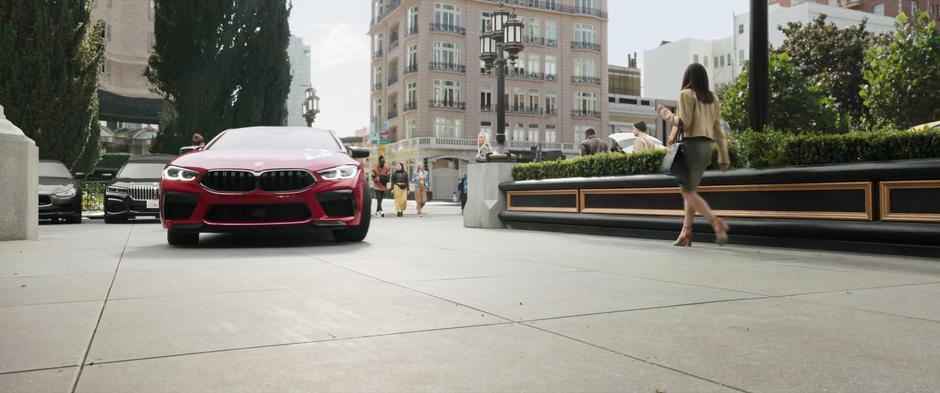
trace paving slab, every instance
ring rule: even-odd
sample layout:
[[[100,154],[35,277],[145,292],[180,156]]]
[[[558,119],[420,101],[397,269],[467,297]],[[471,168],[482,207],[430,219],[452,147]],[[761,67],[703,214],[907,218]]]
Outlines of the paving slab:
[[[728,392],[733,390],[712,383],[657,367],[527,327],[502,325],[319,343],[88,366],[80,379],[77,392],[250,392],[550,392]]]
[[[389,284],[375,283],[360,285],[332,286],[299,290],[268,291],[118,300],[108,301],[89,359],[94,362],[109,361],[266,345],[273,345],[382,334],[494,323],[504,321],[490,315]]]
[[[6,306],[73,302],[104,301],[114,273],[99,273],[94,274],[59,275],[49,276],[32,276],[8,278],[0,278],[0,307]]]
[[[744,389],[753,392],[934,392],[940,384],[940,324],[870,312],[782,299],[761,299],[560,319],[536,322],[535,326]]]
[[[519,276],[505,276],[458,280],[411,282],[406,286],[444,298],[452,300],[517,321],[592,313],[596,313],[750,297],[755,295],[745,293],[640,279],[597,272],[574,272],[568,273],[545,274],[531,277]]]
[[[574,269],[565,267],[493,258],[481,258],[470,255],[459,255],[441,259],[431,258],[406,258],[396,259],[388,258],[376,259],[366,258],[334,262],[337,266],[341,266],[357,272],[395,283],[404,283],[416,281],[446,280],[485,277],[505,276],[509,275],[528,276],[574,271]]]
[[[0,374],[0,392],[9,393],[70,393],[78,367],[69,367],[56,369],[5,374]]]
[[[932,284],[930,285],[914,285],[874,289],[843,291],[830,293],[809,295],[793,297],[793,299],[881,312],[898,315],[924,319],[940,322],[940,284]]]
[[[90,340],[101,307],[101,302],[85,302],[83,303],[71,303],[40,305],[0,307],[0,373],[79,365]]]

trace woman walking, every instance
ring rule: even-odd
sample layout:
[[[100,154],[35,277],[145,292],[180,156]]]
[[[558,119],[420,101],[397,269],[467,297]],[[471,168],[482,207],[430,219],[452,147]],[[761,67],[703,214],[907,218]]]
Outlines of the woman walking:
[[[729,226],[720,218],[715,215],[708,204],[697,192],[700,183],[705,170],[710,163],[712,154],[712,143],[716,143],[719,151],[718,162],[722,171],[728,171],[729,159],[726,140],[720,125],[720,105],[716,97],[709,89],[709,83],[706,69],[698,63],[693,63],[686,69],[683,79],[681,92],[678,101],[677,113],[675,115],[667,108],[660,104],[657,111],[665,120],[683,129],[681,138],[675,142],[684,144],[682,152],[687,171],[676,175],[679,181],[684,204],[684,222],[682,230],[674,245],[692,247],[692,225],[696,211],[709,220],[716,234],[716,244],[723,245],[727,243]]]
[[[397,216],[398,217],[402,217],[407,205],[409,185],[409,179],[402,163],[397,163],[395,172],[391,175],[391,181],[393,185],[393,191]]]
[[[427,201],[427,191],[430,187],[428,173],[425,169],[423,163],[419,162],[412,178],[412,182],[415,186],[415,199],[417,207],[418,216],[423,218],[423,209]]]

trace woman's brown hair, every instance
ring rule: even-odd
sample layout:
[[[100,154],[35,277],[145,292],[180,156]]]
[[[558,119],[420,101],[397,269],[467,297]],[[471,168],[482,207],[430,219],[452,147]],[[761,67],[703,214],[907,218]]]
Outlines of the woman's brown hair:
[[[692,89],[699,101],[705,104],[709,104],[715,101],[715,97],[709,88],[709,84],[708,75],[705,67],[698,63],[692,63],[687,68],[684,74],[682,84],[682,89]]]

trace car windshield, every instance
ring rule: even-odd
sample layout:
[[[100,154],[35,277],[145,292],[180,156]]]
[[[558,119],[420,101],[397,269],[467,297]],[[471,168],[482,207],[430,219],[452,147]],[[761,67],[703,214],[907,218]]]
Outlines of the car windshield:
[[[260,128],[256,129],[244,129],[228,131],[215,140],[207,149],[212,150],[316,150],[342,151],[342,147],[336,140],[331,133],[323,131],[310,129],[293,129]]]
[[[64,164],[57,162],[39,162],[38,172],[40,177],[63,178],[71,178],[72,176],[68,169]]]
[[[162,163],[135,163],[131,162],[126,164],[120,171],[117,177],[127,179],[159,179],[166,164]]]

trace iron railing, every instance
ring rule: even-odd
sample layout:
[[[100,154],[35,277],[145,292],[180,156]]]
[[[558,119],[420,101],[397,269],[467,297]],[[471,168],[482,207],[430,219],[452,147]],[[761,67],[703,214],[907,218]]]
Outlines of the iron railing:
[[[593,42],[571,41],[571,49],[577,49],[597,51],[601,52],[601,45]]]
[[[440,32],[452,33],[462,35],[466,35],[466,30],[464,27],[451,24],[441,24],[433,23],[430,25],[431,31]]]
[[[597,111],[592,111],[580,109],[575,109],[571,111],[572,117],[583,118],[601,118],[601,113]]]
[[[437,108],[450,109],[465,110],[465,102],[450,100],[430,100],[429,104],[431,108]]]
[[[410,64],[405,66],[403,70],[403,74],[409,74],[414,73],[418,71],[418,68],[417,64]]]
[[[430,62],[430,70],[455,72],[465,73],[466,69],[466,66],[462,64],[448,63]]]
[[[602,82],[601,79],[596,77],[580,76],[573,75],[571,78],[572,83],[580,84],[584,84],[601,85]]]
[[[405,112],[417,109],[417,102],[415,101],[411,101],[413,102],[406,102],[403,107],[403,111]]]

